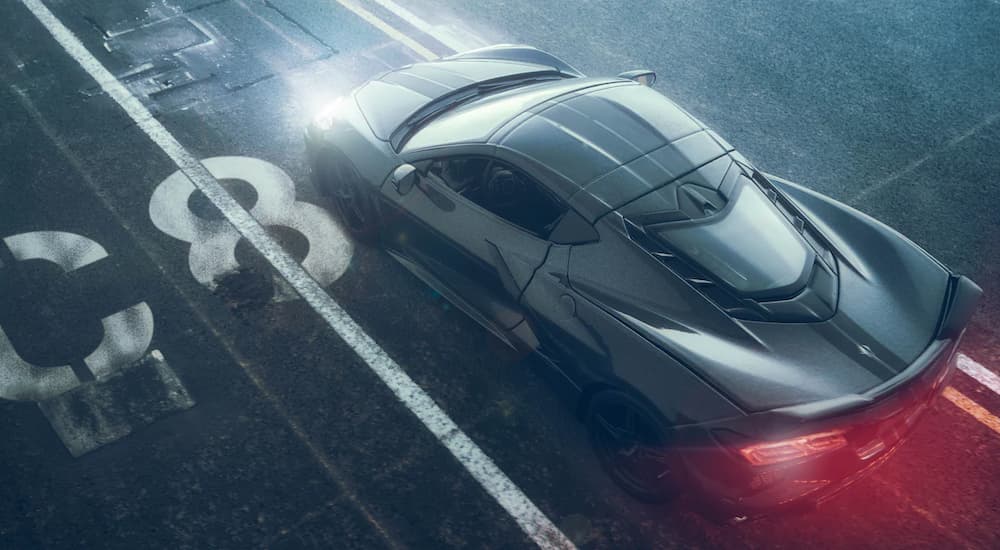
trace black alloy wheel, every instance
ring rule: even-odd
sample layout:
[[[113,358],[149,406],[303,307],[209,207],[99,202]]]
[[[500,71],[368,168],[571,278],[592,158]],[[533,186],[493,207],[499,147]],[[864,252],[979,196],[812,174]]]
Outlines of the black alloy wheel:
[[[380,227],[380,219],[375,196],[357,172],[347,161],[329,162],[323,175],[326,190],[332,201],[342,224],[355,240],[368,244],[373,244],[377,241]]]
[[[676,494],[676,486],[663,424],[648,409],[623,392],[610,390],[595,395],[590,404],[587,417],[587,423],[592,445],[601,464],[613,480],[633,497],[646,502],[664,502]]]

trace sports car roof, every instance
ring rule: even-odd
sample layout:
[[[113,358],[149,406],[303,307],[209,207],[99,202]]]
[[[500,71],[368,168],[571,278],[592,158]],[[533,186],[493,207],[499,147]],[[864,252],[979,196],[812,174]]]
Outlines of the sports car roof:
[[[538,106],[515,118],[495,134],[491,141],[543,165],[562,176],[561,189],[554,189],[591,221],[726,154],[731,148],[694,118],[660,93],[640,84],[618,81],[611,85],[585,89],[581,93],[562,96]]]
[[[416,64],[389,72],[359,88],[354,97],[376,137],[386,140],[398,126],[424,107],[444,97],[480,83],[524,75],[561,73],[567,80],[544,83],[483,98],[442,118],[470,119],[470,113],[479,113],[467,130],[480,132],[473,137],[455,132],[453,125],[439,124],[449,139],[428,135],[422,141],[453,143],[460,141],[488,141],[539,163],[559,175],[553,189],[591,221],[726,154],[730,147],[672,101],[648,87],[623,79],[578,78],[580,74],[547,62],[543,64],[519,60],[473,58],[474,51],[467,56]],[[549,55],[532,49],[528,53],[536,57]]]

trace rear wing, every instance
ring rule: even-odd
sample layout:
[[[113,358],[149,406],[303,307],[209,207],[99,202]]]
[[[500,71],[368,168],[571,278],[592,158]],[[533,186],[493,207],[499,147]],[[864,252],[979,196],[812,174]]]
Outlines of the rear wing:
[[[982,294],[982,289],[970,279],[964,276],[952,275],[949,282],[949,292],[944,307],[944,311],[938,329],[936,339],[949,339],[958,337],[971,319],[978,301]]]

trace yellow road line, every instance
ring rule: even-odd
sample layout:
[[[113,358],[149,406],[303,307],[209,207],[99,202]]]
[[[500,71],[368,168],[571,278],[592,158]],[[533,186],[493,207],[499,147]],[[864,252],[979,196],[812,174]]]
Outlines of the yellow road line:
[[[981,423],[988,427],[998,434],[1000,434],[1000,419],[993,415],[983,407],[965,395],[954,388],[950,386],[945,388],[942,395],[958,407],[972,416]]]
[[[437,59],[439,56],[422,45],[387,23],[374,14],[363,7],[353,0],[334,0],[338,3],[393,39],[401,43],[422,57],[428,60]]]

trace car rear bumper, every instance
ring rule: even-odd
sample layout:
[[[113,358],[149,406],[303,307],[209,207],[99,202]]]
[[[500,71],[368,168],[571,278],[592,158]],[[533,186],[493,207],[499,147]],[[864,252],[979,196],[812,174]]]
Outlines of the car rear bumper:
[[[737,521],[816,507],[884,464],[907,438],[917,422],[941,392],[955,368],[956,339],[936,340],[915,363],[897,378],[849,402],[850,406],[833,403],[823,411],[799,407],[748,416],[745,420],[774,425],[776,430],[790,437],[835,429],[846,429],[847,446],[818,456],[766,466],[753,466],[738,453],[739,448],[756,441],[740,434],[749,432],[740,426],[714,425],[687,428],[679,432],[681,443],[676,457],[683,484],[695,494],[708,516],[721,520]]]

